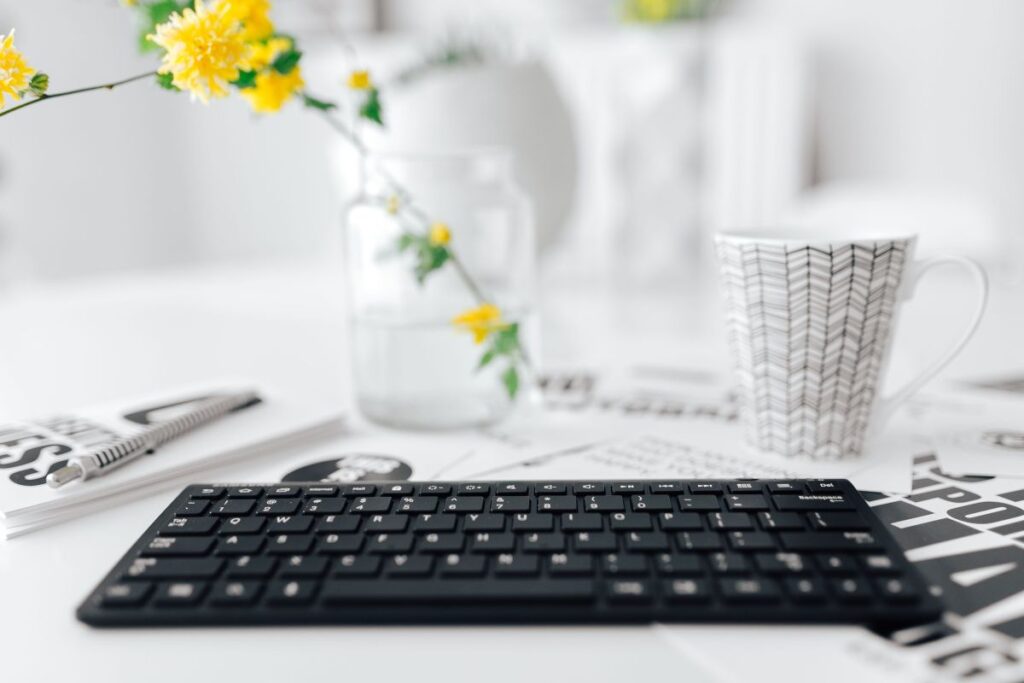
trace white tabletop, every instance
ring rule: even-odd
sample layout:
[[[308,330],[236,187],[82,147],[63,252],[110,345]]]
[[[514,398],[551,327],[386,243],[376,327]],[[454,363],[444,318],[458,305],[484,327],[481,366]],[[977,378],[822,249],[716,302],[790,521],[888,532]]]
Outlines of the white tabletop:
[[[703,681],[707,675],[691,658],[682,656],[657,627],[314,628],[95,630],[76,622],[73,609],[172,498],[170,491],[0,544],[0,678],[12,681],[153,681],[212,680],[214,676],[271,681],[293,676],[345,676],[345,680],[460,680],[519,681],[525,675],[593,681],[638,680],[687,672],[687,681]],[[320,382],[343,410],[347,400],[345,329],[340,278],[330,267],[305,266],[292,268],[212,269],[153,275],[135,275],[17,290],[0,297],[0,319],[7,322],[0,336],[0,416],[28,416],[217,377],[248,377],[256,381]],[[581,289],[547,297],[543,309],[546,358],[588,368],[627,355],[725,366],[726,360],[712,297],[703,289],[665,288],[658,294],[644,291],[627,294]],[[1024,312],[1015,293],[996,289],[993,305],[980,334],[950,371],[962,375],[1024,369]],[[906,315],[893,363],[920,366],[914,358],[955,335],[950,321],[966,302],[955,283],[940,284]],[[723,630],[722,646],[741,649]]]

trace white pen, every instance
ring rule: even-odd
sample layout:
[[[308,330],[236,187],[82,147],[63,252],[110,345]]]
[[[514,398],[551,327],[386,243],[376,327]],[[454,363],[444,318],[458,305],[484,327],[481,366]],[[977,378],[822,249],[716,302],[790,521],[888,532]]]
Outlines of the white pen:
[[[245,391],[233,394],[213,397],[201,403],[195,410],[152,427],[141,433],[118,441],[87,454],[71,457],[65,466],[49,474],[45,479],[51,488],[58,488],[72,481],[79,480],[83,481],[103,475],[136,459],[143,454],[149,453],[161,445],[189,431],[238,409],[246,407],[261,400],[254,391]]]

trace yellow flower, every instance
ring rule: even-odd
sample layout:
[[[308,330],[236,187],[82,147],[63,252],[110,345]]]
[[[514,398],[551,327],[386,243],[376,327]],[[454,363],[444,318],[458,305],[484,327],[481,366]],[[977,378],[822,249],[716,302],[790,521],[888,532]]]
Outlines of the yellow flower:
[[[451,234],[450,230],[446,224],[441,222],[436,222],[431,225],[428,236],[429,242],[433,245],[437,246],[446,245],[451,241]]]
[[[644,23],[662,23],[679,18],[686,5],[690,4],[688,0],[627,0],[624,7],[624,15],[626,20]]]
[[[357,90],[370,90],[373,86],[369,72],[365,70],[352,71],[349,76],[347,84],[350,89]]]
[[[16,101],[21,99],[21,92],[28,87],[35,70],[28,65],[24,57],[14,46],[14,28],[5,36],[0,36],[0,110],[4,107],[4,96],[8,95]]]
[[[242,24],[242,38],[247,42],[258,41],[268,37],[274,33],[274,27],[269,15],[271,7],[269,0],[220,0],[230,6],[229,13],[232,18]]]
[[[500,308],[492,304],[486,303],[469,310],[456,317],[452,321],[454,325],[472,333],[476,344],[481,344],[491,333],[505,328],[506,324],[502,321]]]
[[[225,97],[228,93],[228,83],[237,79],[241,69],[249,69],[249,47],[245,42],[238,20],[233,16],[231,0],[222,0],[206,6],[202,0],[196,0],[195,9],[185,8],[182,13],[174,13],[168,21],[158,26],[155,34],[149,36],[150,40],[166,50],[159,72],[172,74],[174,86],[189,91],[192,95],[205,103],[212,97]]]
[[[292,48],[292,41],[286,38],[275,37],[265,41],[252,44],[249,58],[250,68],[255,71],[259,71],[271,65],[278,56]]]
[[[121,5],[125,7],[136,7],[138,4],[138,0],[121,0]]]
[[[273,113],[279,111],[286,102],[296,93],[302,90],[304,83],[301,76],[300,68],[296,66],[287,74],[282,74],[272,69],[262,71],[257,75],[254,87],[239,90],[249,103],[253,111],[257,113]]]
[[[389,196],[386,203],[386,210],[388,214],[392,215],[396,215],[400,208],[400,201],[397,195],[393,195]]]

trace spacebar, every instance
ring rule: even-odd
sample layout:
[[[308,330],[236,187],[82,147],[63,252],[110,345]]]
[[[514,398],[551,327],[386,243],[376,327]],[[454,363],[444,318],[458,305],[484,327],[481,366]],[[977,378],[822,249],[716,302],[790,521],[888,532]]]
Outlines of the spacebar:
[[[521,602],[568,603],[592,602],[595,594],[594,582],[588,579],[528,580],[504,580],[468,581],[423,581],[405,580],[383,581],[326,581],[321,595],[323,600],[329,604],[386,603]]]

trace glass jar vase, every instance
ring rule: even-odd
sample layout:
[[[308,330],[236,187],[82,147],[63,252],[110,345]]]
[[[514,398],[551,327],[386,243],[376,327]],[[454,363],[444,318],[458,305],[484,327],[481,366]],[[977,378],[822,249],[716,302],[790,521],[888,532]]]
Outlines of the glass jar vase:
[[[512,359],[503,356],[483,358],[494,341],[458,327],[454,319],[485,304],[498,307],[501,326],[517,325],[523,356],[529,359],[536,344],[534,231],[529,201],[514,181],[512,152],[492,148],[443,153],[370,153],[364,159],[363,188],[346,212],[343,241],[351,318],[354,391],[360,411],[372,421],[394,427],[420,429],[448,429],[493,423],[508,414],[516,401],[506,379]],[[431,261],[433,245],[441,246],[451,257]]]

